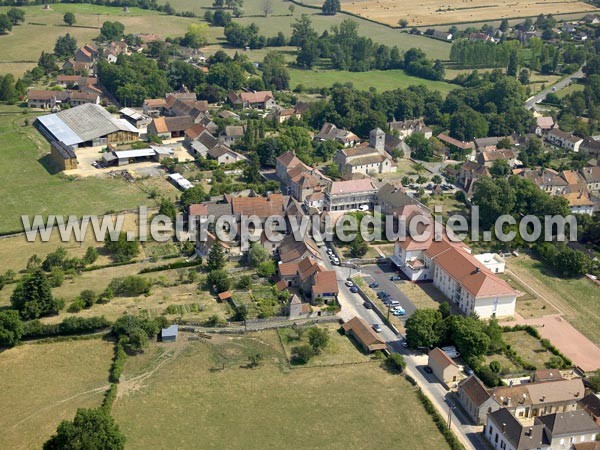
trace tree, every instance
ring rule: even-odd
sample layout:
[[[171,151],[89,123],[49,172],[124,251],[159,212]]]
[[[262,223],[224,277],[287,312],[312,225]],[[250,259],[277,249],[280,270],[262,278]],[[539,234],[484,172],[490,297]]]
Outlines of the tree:
[[[54,54],[59,58],[63,59],[72,57],[77,49],[77,40],[68,33],[64,36],[59,36],[56,41],[54,49]]]
[[[215,289],[217,293],[225,292],[230,289],[231,285],[231,281],[226,271],[222,270],[213,270],[208,274],[207,281],[209,285]]]
[[[442,316],[440,312],[432,309],[419,309],[414,312],[412,316],[407,319],[406,324],[406,337],[408,345],[412,348],[421,347],[431,348],[435,346],[439,343],[440,339],[439,331],[437,329],[436,324],[442,320]]]
[[[258,265],[257,270],[257,274],[261,277],[267,278],[273,276],[277,270],[274,262],[270,260],[262,262]]]
[[[338,0],[325,0],[325,1],[322,6],[322,13],[325,15],[334,15],[338,12],[339,12],[341,8],[340,1]]]
[[[484,354],[488,351],[490,344],[490,339],[483,329],[483,323],[478,319],[471,317],[457,317],[458,320],[451,321],[451,333],[452,339],[458,349],[464,357],[476,357]]]
[[[396,353],[391,353],[386,360],[386,364],[388,368],[396,372],[402,373],[406,366],[406,362],[402,354]]]
[[[4,77],[0,76],[0,99],[10,104],[14,104],[18,99],[18,94],[15,85],[14,75],[10,74],[6,74]]]
[[[76,19],[75,14],[71,12],[68,12],[64,14],[63,19],[64,23],[69,26],[71,26],[76,23]]]
[[[402,28],[406,28],[408,25],[408,20],[404,19],[400,19],[398,22],[398,25]]]
[[[212,246],[208,254],[206,267],[209,272],[220,270],[224,268],[226,263],[226,258],[224,252],[223,246],[220,242],[216,241]]]
[[[182,45],[192,48],[199,48],[205,46],[207,43],[207,36],[208,28],[205,23],[200,23],[196,24],[194,23],[189,25],[187,30],[182,41]]]
[[[11,8],[6,14],[9,19],[13,25],[17,25],[24,22],[25,18],[25,11],[21,9],[17,8]]]
[[[38,67],[42,69],[45,74],[49,74],[58,70],[58,68],[55,55],[51,53],[42,52],[38,61]]]
[[[273,8],[272,0],[263,0],[262,9],[264,16],[267,17],[271,14],[272,14]]]
[[[507,19],[503,19],[500,24],[499,29],[500,31],[505,32],[507,31],[509,27],[509,23]]]
[[[41,269],[36,269],[20,280],[11,297],[11,303],[14,308],[19,311],[20,317],[26,320],[36,319],[42,316],[57,312],[58,310],[58,302],[53,298],[49,281]]]
[[[119,233],[118,237],[115,241],[108,231],[104,240],[104,248],[110,253],[113,260],[117,262],[126,262],[131,260],[139,254],[139,244],[135,239],[131,240],[128,240],[127,233],[123,232]]]
[[[83,258],[83,263],[87,265],[92,264],[97,260],[98,256],[98,251],[95,247],[89,246],[91,247],[88,247],[85,254]]]
[[[513,191],[508,181],[502,178],[495,179],[484,177],[478,180],[474,185],[473,203],[479,207],[481,223],[483,228],[488,229],[493,225],[499,216],[513,213],[516,199]]]
[[[511,172],[510,166],[506,160],[502,159],[498,159],[493,162],[491,168],[489,169],[491,174],[495,177],[504,177],[508,176]]]
[[[519,81],[522,85],[526,85],[530,83],[530,73],[528,69],[524,68],[520,71],[519,76]]]
[[[86,308],[87,306],[88,308],[92,306],[97,302],[98,298],[97,294],[92,290],[90,289],[85,289],[87,290],[83,290],[80,294],[79,297],[84,303]]]
[[[5,34],[3,33],[10,32],[12,29],[13,24],[6,14],[0,14],[0,33]]]
[[[58,427],[56,434],[51,437],[43,446],[43,450],[80,450],[103,449],[120,450],[125,448],[125,437],[114,420],[104,408],[96,409],[78,409],[73,421],[62,421]]]
[[[195,204],[204,202],[208,198],[202,185],[198,184],[198,185],[184,191],[180,198],[180,203],[183,209],[188,208],[191,204]]]
[[[363,256],[367,253],[369,247],[367,242],[365,242],[361,235],[360,236],[360,232],[351,243],[350,246],[350,255],[354,258],[359,258]]]
[[[516,77],[518,69],[518,54],[516,50],[510,53],[509,58],[507,69],[507,75],[512,77]]]
[[[169,217],[173,222],[176,218],[177,214],[177,209],[174,203],[170,199],[166,198],[162,198],[159,207],[159,214]]]
[[[319,354],[323,348],[327,346],[330,338],[327,329],[322,328],[316,327],[311,327],[308,331],[308,338],[309,344],[313,350],[314,354]]]
[[[19,317],[19,312],[15,310],[5,310],[0,312],[0,346],[5,347],[10,347],[17,344],[22,336],[23,332],[23,325]]]
[[[587,378],[588,383],[591,389],[596,393],[600,393],[600,369],[598,369],[593,375]]]
[[[261,67],[264,75],[262,76],[265,86],[271,86],[278,90],[285,90],[289,89],[290,76],[286,66],[285,59],[281,53],[275,52],[270,52],[266,54]]]
[[[113,22],[109,21],[103,22],[100,32],[100,36],[102,40],[107,41],[117,41],[121,39],[124,34],[125,26],[121,23],[117,21]]]
[[[291,4],[292,5],[289,5],[288,9],[290,13],[290,15],[293,15],[295,10],[295,5]]]
[[[130,330],[127,338],[125,342],[126,347],[131,351],[136,353],[140,353],[144,351],[144,349],[148,347],[149,343],[149,338],[147,333],[142,328],[136,327]]]
[[[489,363],[489,367],[491,370],[493,372],[497,374],[502,370],[502,367],[499,361],[494,360]]]
[[[441,315],[442,319],[444,319],[450,316],[451,314],[451,308],[449,303],[447,302],[443,302],[439,304],[438,310]]]
[[[309,345],[303,345],[292,348],[292,352],[293,356],[293,361],[299,364],[306,364],[314,355],[313,348]]]
[[[250,266],[256,268],[260,264],[266,261],[270,261],[270,256],[267,250],[261,245],[257,242],[253,242],[250,247],[248,254],[248,261]]]

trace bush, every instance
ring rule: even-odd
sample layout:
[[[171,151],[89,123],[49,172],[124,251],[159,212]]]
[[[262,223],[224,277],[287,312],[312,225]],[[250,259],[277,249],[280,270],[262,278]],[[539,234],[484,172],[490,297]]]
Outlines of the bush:
[[[120,377],[122,373],[127,355],[120,341],[114,346],[114,354],[112,363],[110,368],[109,377],[109,381],[112,383],[119,383]]]
[[[109,389],[106,391],[104,399],[103,398],[102,409],[108,414],[109,414],[112,408],[112,406],[116,398],[117,392],[117,385],[115,384],[111,384]]]
[[[299,364],[304,364],[308,363],[310,359],[314,356],[314,353],[312,347],[308,345],[304,345],[300,346],[292,348],[292,362]]]
[[[70,313],[76,313],[81,311],[85,307],[85,303],[83,299],[79,298],[76,298],[71,304],[68,308],[67,311]]]
[[[398,373],[402,373],[406,366],[406,362],[402,354],[396,353],[391,353],[387,358],[386,363],[387,369]]]
[[[150,291],[151,283],[144,278],[133,275],[120,278],[116,278],[111,281],[108,288],[112,291],[115,296],[128,297],[133,297],[149,293]]]
[[[83,302],[86,308],[88,308],[92,306],[97,302],[98,298],[96,294],[93,290],[85,289],[87,290],[83,290],[80,294],[79,297]]]
[[[179,261],[163,265],[145,268],[140,271],[139,274],[149,273],[168,270],[183,268],[197,266],[202,263],[202,259],[198,259],[193,261]]]

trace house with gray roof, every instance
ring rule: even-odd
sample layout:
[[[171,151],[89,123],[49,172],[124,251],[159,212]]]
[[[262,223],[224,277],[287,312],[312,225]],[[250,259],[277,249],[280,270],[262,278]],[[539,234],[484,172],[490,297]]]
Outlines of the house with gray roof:
[[[535,425],[541,424],[544,429],[544,438],[548,442],[550,450],[569,448],[575,443],[592,442],[596,440],[596,436],[600,431],[600,427],[585,410],[577,410],[568,412],[556,413],[535,418]]]
[[[477,376],[473,375],[459,383],[457,394],[461,405],[473,421],[477,424],[484,424],[489,413],[498,410],[500,407],[490,394],[488,390]]]
[[[490,444],[495,450],[517,450],[550,449],[546,442],[544,442],[544,426],[540,423],[534,423],[530,426],[526,426],[517,420],[508,409],[503,408],[488,414],[486,425],[484,429],[484,436]]]

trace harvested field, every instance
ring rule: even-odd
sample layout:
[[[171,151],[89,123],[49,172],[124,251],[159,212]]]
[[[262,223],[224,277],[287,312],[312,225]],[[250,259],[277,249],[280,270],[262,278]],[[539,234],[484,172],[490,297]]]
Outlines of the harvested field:
[[[555,15],[593,11],[597,9],[591,5],[578,1],[526,0],[517,1],[495,0],[479,0],[475,2],[469,2],[465,1],[449,3],[440,3],[433,0],[426,0],[416,3],[399,3],[394,0],[356,0],[351,1],[342,1],[342,10],[374,21],[393,26],[397,26],[400,19],[407,19],[409,28],[414,27],[493,20],[508,18],[536,16],[540,14],[551,14]]]

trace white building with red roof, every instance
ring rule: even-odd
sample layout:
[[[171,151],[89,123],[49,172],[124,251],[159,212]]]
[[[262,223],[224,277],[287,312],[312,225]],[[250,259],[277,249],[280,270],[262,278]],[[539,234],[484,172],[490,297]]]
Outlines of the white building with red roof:
[[[434,286],[440,290],[444,295],[466,315],[475,313],[482,318],[514,316],[517,293],[503,280],[493,273],[481,262],[471,254],[471,249],[461,242],[451,242],[445,234],[441,239],[436,239],[430,236],[426,239],[415,239],[408,237],[396,242],[393,262],[413,281],[433,281]]]

